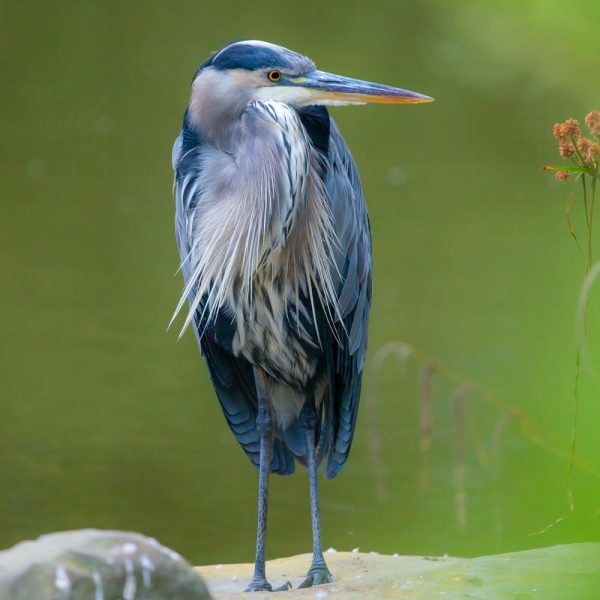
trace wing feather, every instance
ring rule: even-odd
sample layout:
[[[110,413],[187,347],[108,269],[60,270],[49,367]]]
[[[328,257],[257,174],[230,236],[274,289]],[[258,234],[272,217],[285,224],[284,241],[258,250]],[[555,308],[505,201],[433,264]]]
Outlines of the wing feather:
[[[330,201],[338,243],[335,253],[335,264],[340,276],[339,302],[343,320],[337,324],[337,333],[332,340],[333,351],[328,354],[329,406],[333,430],[326,468],[326,476],[331,479],[343,468],[350,450],[356,423],[366,351],[368,322],[371,299],[372,272],[371,237],[369,222],[357,168],[346,144],[333,121],[331,119],[327,170],[325,180]]]

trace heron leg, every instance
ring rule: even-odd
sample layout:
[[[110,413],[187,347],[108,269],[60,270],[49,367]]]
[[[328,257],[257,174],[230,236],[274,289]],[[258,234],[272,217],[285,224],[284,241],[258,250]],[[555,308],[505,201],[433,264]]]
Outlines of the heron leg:
[[[316,438],[317,414],[313,398],[308,398],[300,412],[300,419],[305,434],[309,475],[310,489],[311,514],[313,541],[313,557],[311,566],[304,581],[300,584],[299,588],[304,588],[332,582],[333,578],[325,562],[321,547],[320,514],[318,486],[318,464],[316,452]]]
[[[254,574],[245,592],[264,591],[273,591],[271,584],[266,580],[265,565],[265,554],[268,504],[269,480],[273,451],[274,431],[272,409],[266,394],[266,388],[263,374],[255,367],[254,372],[258,404],[258,412],[256,422],[259,438],[260,448],[259,471],[258,510],[258,519],[256,549],[256,556]],[[278,591],[291,588],[289,582],[274,591]]]

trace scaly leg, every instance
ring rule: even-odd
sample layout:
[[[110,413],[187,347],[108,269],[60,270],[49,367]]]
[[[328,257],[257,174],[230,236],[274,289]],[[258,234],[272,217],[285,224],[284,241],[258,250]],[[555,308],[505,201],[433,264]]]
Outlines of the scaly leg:
[[[258,519],[255,568],[253,577],[245,592],[262,591],[273,591],[272,587],[266,578],[265,569],[265,554],[269,484],[269,479],[271,468],[274,435],[272,409],[268,401],[263,373],[255,367],[254,372],[258,404],[258,411],[256,423],[260,441],[259,485],[258,498]],[[292,586],[288,583],[275,590],[288,589]]]
[[[319,500],[318,487],[318,468],[315,443],[317,416],[313,398],[309,398],[305,403],[300,415],[301,423],[305,433],[309,474],[312,528],[313,538],[313,558],[311,566],[304,581],[298,586],[302,588],[332,582],[333,579],[324,559],[321,545]]]

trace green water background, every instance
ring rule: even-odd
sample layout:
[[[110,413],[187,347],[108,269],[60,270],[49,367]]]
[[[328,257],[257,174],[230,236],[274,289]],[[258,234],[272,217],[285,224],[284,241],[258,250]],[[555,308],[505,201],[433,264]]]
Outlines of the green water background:
[[[322,483],[324,545],[390,553],[473,555],[600,538],[600,474],[599,416],[600,312],[595,289],[590,308],[573,487],[576,510],[543,535],[532,535],[567,511],[564,477],[570,443],[577,301],[584,265],[565,227],[564,204],[573,186],[557,183],[539,167],[558,160],[550,131],[553,122],[600,107],[598,2],[519,1],[271,2],[1,2],[0,6],[0,140],[0,274],[0,548],[47,531],[91,526],[140,530],[179,550],[194,563],[247,561],[253,558],[257,477],[226,427],[191,333],[177,343],[177,331],[165,331],[181,290],[173,228],[170,155],[196,67],[227,39],[254,38],[278,42],[311,56],[321,69],[408,88],[436,97],[433,105],[346,107],[332,110],[359,166],[374,232],[374,298],[370,332],[369,369],[378,350],[394,341],[416,349],[403,366],[390,357],[376,376],[368,373],[351,461],[337,480]],[[272,481],[268,550],[270,556],[310,551],[307,475],[302,469],[293,477]],[[439,365],[432,379],[431,450],[419,450],[419,378],[430,359]],[[463,419],[455,419],[454,389],[468,380]],[[376,430],[380,454],[369,450],[369,434]],[[581,228],[581,202],[576,191],[576,225]]]

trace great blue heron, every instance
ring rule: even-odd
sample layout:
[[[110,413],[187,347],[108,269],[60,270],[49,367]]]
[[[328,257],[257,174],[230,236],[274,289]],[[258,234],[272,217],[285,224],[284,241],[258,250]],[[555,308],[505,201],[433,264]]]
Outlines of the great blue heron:
[[[259,468],[258,525],[255,570],[248,591],[272,590],[264,572],[269,473],[292,474],[296,460],[309,468],[314,559],[301,588],[332,581],[321,547],[317,470],[326,457],[325,477],[332,478],[343,468],[349,453],[356,421],[367,340],[367,328],[371,298],[371,234],[358,173],[349,150],[325,106],[368,103],[422,103],[432,99],[413,92],[318,71],[310,59],[283,47],[260,41],[242,41],[228,45],[205,61],[193,77],[190,103],[173,150],[176,204],[176,232],[185,287],[176,315],[188,299],[190,308],[184,327],[192,323],[214,387],[229,426],[253,464]]]

